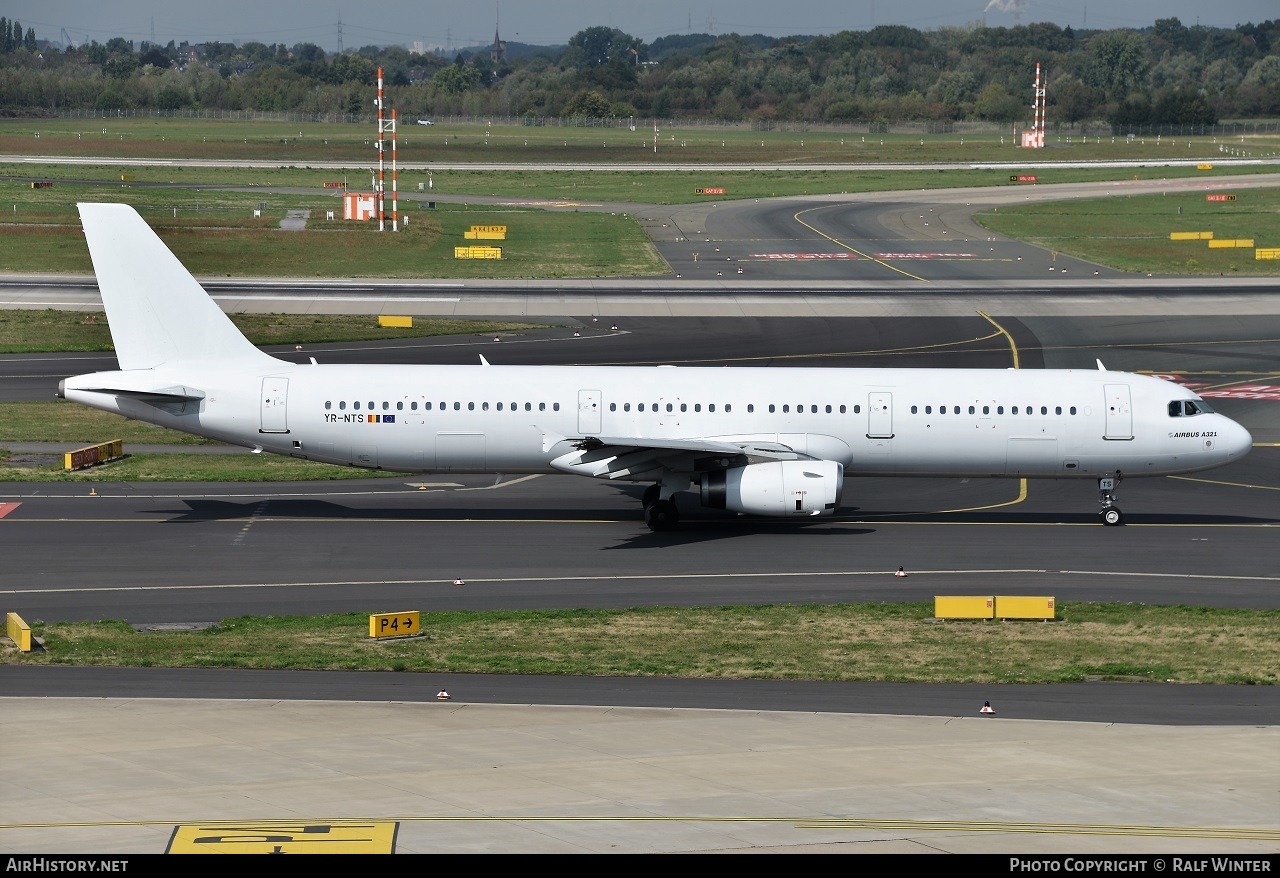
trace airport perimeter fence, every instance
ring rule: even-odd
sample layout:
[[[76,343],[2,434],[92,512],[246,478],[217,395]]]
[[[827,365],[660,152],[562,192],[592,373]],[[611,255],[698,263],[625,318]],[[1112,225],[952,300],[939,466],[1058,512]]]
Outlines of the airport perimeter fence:
[[[401,116],[403,124],[415,124],[419,118],[441,125],[485,125],[651,131],[656,123],[659,130],[670,128],[730,131],[771,131],[789,133],[928,134],[1014,135],[1019,127],[1006,124],[943,120],[828,122],[793,120],[723,120],[692,118],[654,119],[650,117],[569,117],[526,115],[465,116]],[[294,123],[320,123],[377,126],[377,115],[244,110],[142,109],[60,109],[54,115],[67,119],[159,118]],[[1101,121],[1083,122],[1073,125],[1051,122],[1048,129],[1055,134],[1108,135],[1116,137],[1237,136],[1280,135],[1280,120],[1247,120],[1206,125],[1190,124],[1115,125]]]

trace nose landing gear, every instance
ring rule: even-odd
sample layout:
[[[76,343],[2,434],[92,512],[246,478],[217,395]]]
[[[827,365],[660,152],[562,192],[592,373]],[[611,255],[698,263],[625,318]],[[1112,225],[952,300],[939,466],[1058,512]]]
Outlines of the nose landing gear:
[[[1107,526],[1120,526],[1123,522],[1123,515],[1120,509],[1114,505],[1116,497],[1116,488],[1121,478],[1118,472],[1115,478],[1102,478],[1098,480],[1099,500],[1102,507],[1099,514],[1101,522]]]

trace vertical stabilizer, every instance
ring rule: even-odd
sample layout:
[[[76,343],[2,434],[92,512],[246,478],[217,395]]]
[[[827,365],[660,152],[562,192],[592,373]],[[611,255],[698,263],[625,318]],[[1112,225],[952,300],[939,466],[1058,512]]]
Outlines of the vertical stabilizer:
[[[78,207],[121,370],[151,369],[163,365],[198,360],[272,360],[249,342],[131,205],[111,203],[96,204],[82,203]]]

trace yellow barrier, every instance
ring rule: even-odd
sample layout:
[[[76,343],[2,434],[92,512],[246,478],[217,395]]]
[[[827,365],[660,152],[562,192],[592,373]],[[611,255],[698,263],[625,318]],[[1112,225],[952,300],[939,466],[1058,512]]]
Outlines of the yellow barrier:
[[[378,319],[378,325],[384,327],[408,328],[412,327],[412,317],[408,316],[394,316],[380,315]]]
[[[990,596],[935,596],[935,618],[989,619],[994,618],[994,598]]]
[[[1050,596],[995,596],[995,618],[1002,619],[1053,619],[1055,615],[1055,599]]]
[[[6,617],[6,634],[16,645],[21,652],[30,652],[32,648],[31,629],[18,614],[10,612]]]
[[[76,470],[118,459],[123,457],[123,440],[114,440],[64,453],[64,469],[69,470]]]
[[[1255,250],[1255,260],[1280,260],[1280,248],[1259,248]]]
[[[420,611],[410,611],[397,613],[369,615],[369,638],[401,637],[415,636],[421,633],[420,620]]]
[[[1195,232],[1174,232],[1170,233],[1170,240],[1211,240],[1213,237],[1213,231],[1197,231]]]
[[[454,259],[502,259],[502,254],[501,248],[486,246],[463,246],[454,248]]]
[[[1254,239],[1217,239],[1208,241],[1209,248],[1254,248]]]

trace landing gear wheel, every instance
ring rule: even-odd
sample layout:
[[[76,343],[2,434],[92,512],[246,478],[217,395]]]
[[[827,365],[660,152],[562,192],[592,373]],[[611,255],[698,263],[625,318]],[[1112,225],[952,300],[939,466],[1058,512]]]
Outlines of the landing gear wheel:
[[[660,499],[661,488],[661,484],[654,484],[647,487],[643,493],[642,498],[642,507],[647,510],[651,506]]]
[[[674,502],[670,500],[664,500],[660,499],[645,507],[644,512],[645,524],[654,532],[670,531],[675,529],[678,524],[679,518],[678,511]]]
[[[1101,511],[1100,516],[1102,523],[1108,526],[1117,526],[1122,524],[1123,518],[1121,511],[1116,507],[1109,507]]]

